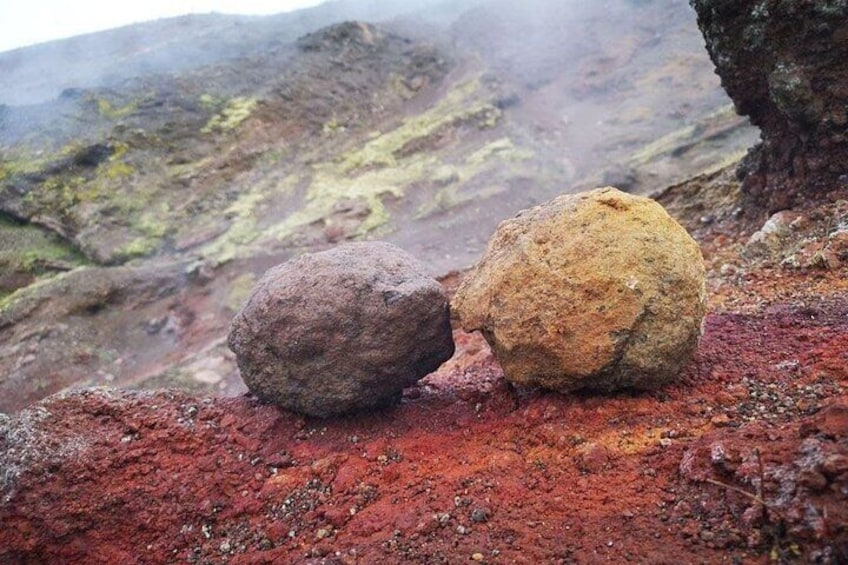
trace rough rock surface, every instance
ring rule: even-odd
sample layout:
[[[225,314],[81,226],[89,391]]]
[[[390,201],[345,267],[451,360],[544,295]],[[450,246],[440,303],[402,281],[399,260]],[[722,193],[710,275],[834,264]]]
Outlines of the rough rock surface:
[[[481,330],[501,363],[507,377],[514,382],[565,391],[585,388],[606,391],[627,387],[651,389],[673,380],[695,352],[705,311],[705,270],[698,245],[656,202],[607,187],[585,193],[562,196],[500,224],[483,259],[458,289],[453,305],[466,331]]]
[[[815,2],[796,0],[691,0],[709,51],[725,88],[741,114],[748,116],[762,130],[762,142],[750,152],[740,171],[746,177],[743,189],[753,201],[773,211],[797,204],[800,191],[822,194],[837,189],[848,190],[848,138],[845,133],[848,122],[848,75],[845,71],[845,61],[848,56],[848,3],[843,1]]]
[[[296,412],[322,417],[384,405],[399,398],[402,390],[434,370],[454,353],[447,298],[439,283],[426,274],[424,267],[396,246],[380,242],[346,244],[325,252],[305,255],[270,270],[259,282],[244,308],[235,317],[229,335],[229,346],[236,354],[242,376],[249,389],[260,398]]]

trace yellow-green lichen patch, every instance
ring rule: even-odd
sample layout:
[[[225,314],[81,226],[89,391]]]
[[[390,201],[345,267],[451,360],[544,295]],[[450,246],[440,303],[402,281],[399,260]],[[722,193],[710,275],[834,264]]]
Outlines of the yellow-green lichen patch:
[[[148,211],[140,215],[134,223],[132,228],[150,238],[161,238],[165,236],[168,231],[168,226],[165,222],[170,214],[170,207],[168,203],[163,202],[154,210]]]
[[[409,100],[415,96],[416,91],[408,86],[407,80],[402,75],[393,72],[388,82],[389,90],[398,97],[404,100]]]
[[[37,155],[8,154],[3,156],[0,162],[0,182],[6,179],[16,175],[36,173],[42,170],[50,161],[51,155],[41,153]]]
[[[228,101],[221,111],[213,116],[202,129],[202,133],[211,133],[216,131],[223,132],[234,130],[249,117],[258,103],[257,99],[244,97],[235,97]]]
[[[96,174],[98,176],[103,176],[110,180],[126,178],[132,175],[136,170],[123,159],[129,150],[129,146],[125,143],[118,142],[112,145],[112,153],[106,162],[99,165]]]
[[[155,238],[145,237],[137,237],[119,249],[115,250],[114,255],[118,262],[123,262],[134,258],[147,256],[156,251],[159,245],[159,240]]]
[[[20,156],[0,164],[0,176],[27,175],[42,177],[43,181],[28,180],[26,192],[20,199],[25,214],[31,217],[37,216],[65,221],[69,218],[75,218],[71,223],[83,221],[77,210],[80,206],[87,206],[99,202],[114,202],[118,207],[127,200],[126,192],[117,189],[123,185],[126,179],[135,173],[134,168],[123,159],[129,148],[121,142],[110,147],[111,155],[94,169],[87,169],[68,161],[87,149],[79,141],[72,141],[53,154],[41,154],[32,158]]]
[[[116,161],[111,161],[103,167],[102,175],[111,180],[125,178],[131,176],[135,171],[133,167],[120,160],[114,160]]]
[[[130,225],[130,233],[138,235],[125,245],[117,249],[114,253],[115,258],[120,262],[151,255],[161,248],[163,238],[172,230],[169,225],[170,213],[169,203],[163,202],[152,208],[146,208],[146,211],[137,215]]]
[[[503,137],[487,144],[466,158],[466,162],[470,165],[477,166],[481,165],[493,159],[503,162],[506,161],[515,162],[529,159],[533,157],[533,153],[529,150],[517,148],[509,137]]]
[[[33,215],[61,216],[67,214],[70,209],[79,202],[80,190],[85,182],[85,178],[81,176],[64,176],[56,175],[48,178],[36,188],[29,191],[23,198],[23,202],[37,213]]]
[[[322,129],[322,134],[329,136],[344,132],[346,128],[344,125],[339,122],[336,116],[334,116],[329,120],[323,124]]]
[[[698,121],[698,123],[682,127],[663,136],[632,154],[628,160],[631,167],[641,167],[673,152],[693,145],[701,139],[709,138],[712,130],[721,133],[724,129],[737,126],[740,120],[732,104],[726,104]]]
[[[407,118],[391,131],[373,133],[360,147],[342,154],[337,159],[315,165],[303,207],[287,217],[267,232],[278,240],[285,240],[300,227],[329,218],[338,202],[349,199],[364,202],[369,212],[353,235],[361,236],[389,223],[389,214],[384,203],[386,197],[403,198],[406,187],[422,180],[443,177],[450,179],[469,178],[477,174],[489,157],[494,155],[498,147],[505,151],[511,148],[509,140],[483,154],[477,156],[474,161],[458,168],[448,163],[435,151],[401,151],[416,141],[424,139],[447,127],[458,127],[464,123],[483,129],[495,126],[501,114],[480,91],[479,79],[473,79],[460,85],[447,94],[437,105],[421,114]]]
[[[439,189],[432,198],[424,202],[419,208],[415,216],[416,219],[421,219],[431,215],[443,212],[454,208],[467,199],[459,193],[459,189],[456,185],[452,184]]]
[[[252,243],[260,236],[263,231],[259,223],[259,219],[268,200],[283,198],[291,194],[299,181],[299,177],[293,175],[274,180],[269,183],[260,183],[247,190],[223,212],[223,216],[230,219],[231,223],[229,229],[203,249],[202,254],[221,263],[231,260],[237,256],[239,249]]]
[[[138,103],[134,101],[121,106],[114,106],[111,101],[104,98],[96,98],[95,100],[99,114],[104,117],[111,120],[117,120],[128,116],[135,112],[138,108]]]
[[[207,93],[199,96],[199,101],[201,105],[205,110],[210,111],[216,111],[224,105],[226,101],[220,98]]]
[[[356,170],[378,167],[395,167],[402,157],[397,154],[415,140],[424,139],[447,126],[470,122],[479,128],[490,128],[496,126],[502,112],[479,94],[479,80],[475,79],[462,84],[453,90],[435,107],[419,115],[410,117],[403,121],[400,126],[390,131],[380,134],[369,141],[362,147],[343,156],[340,165],[341,172],[346,174]]]
[[[424,190],[428,193],[413,193],[415,201],[436,203],[421,210],[422,215],[454,207],[488,190],[489,186],[480,186],[472,193],[464,194],[465,184],[485,171],[532,157],[530,152],[517,148],[509,138],[504,137],[481,145],[473,135],[452,135],[460,130],[484,130],[497,125],[501,112],[490,103],[490,95],[481,85],[479,79],[472,79],[457,86],[432,107],[419,114],[408,117],[394,126],[359,138],[361,143],[352,147],[343,137],[326,143],[321,154],[309,159],[307,176],[289,175],[277,187],[263,181],[245,192],[223,214],[231,223],[229,229],[202,250],[203,256],[223,263],[239,254],[250,253],[246,246],[257,248],[281,243],[294,244],[317,233],[321,237],[319,230],[342,226],[346,237],[360,237],[388,226],[390,222],[388,201],[405,197],[409,190]],[[340,130],[342,126],[331,119],[325,130],[328,135]],[[300,202],[290,191],[299,185],[305,190]],[[359,212],[352,216],[347,212],[352,204]],[[290,195],[281,201],[277,195],[284,192]],[[332,147],[348,147],[334,154]]]
[[[646,164],[665,154],[669,153],[686,141],[692,139],[697,132],[697,127],[694,125],[690,125],[670,133],[647,145],[637,152],[632,155],[629,160],[631,166],[638,167]]]
[[[462,192],[461,185],[486,171],[505,163],[516,163],[533,158],[532,151],[516,147],[510,138],[504,137],[488,143],[465,158],[461,166],[443,167],[433,175],[428,177],[432,183],[442,186],[434,194],[419,207],[415,217],[419,219],[455,208],[472,200],[488,197],[502,191],[500,186],[487,186],[472,192]]]
[[[435,158],[424,158],[386,169],[371,170],[355,176],[347,176],[332,164],[324,164],[316,167],[307,194],[305,207],[288,218],[277,235],[284,237],[289,234],[289,229],[301,225],[312,223],[330,215],[335,204],[343,199],[364,201],[370,211],[360,226],[359,234],[363,234],[385,223],[389,217],[381,198],[388,195],[399,197],[403,196],[403,187],[414,179],[420,178],[425,172],[436,164]]]

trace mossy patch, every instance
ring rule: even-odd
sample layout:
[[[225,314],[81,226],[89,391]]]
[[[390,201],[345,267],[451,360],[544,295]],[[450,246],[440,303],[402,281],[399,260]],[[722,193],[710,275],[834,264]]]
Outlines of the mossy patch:
[[[67,270],[87,263],[79,251],[57,236],[35,226],[27,224],[21,224],[0,216],[0,271],[6,273],[19,272],[23,273],[40,274],[58,269]]]
[[[727,104],[701,118],[695,123],[672,132],[644,146],[632,154],[626,162],[626,166],[641,178],[664,178],[676,182],[696,174],[708,174],[719,170],[737,161],[745,154],[753,139],[745,119],[737,115],[732,104]]]
[[[489,143],[484,146],[466,158],[465,162],[471,165],[478,166],[483,164],[492,159],[496,159],[501,162],[507,161],[514,162],[522,161],[533,157],[533,153],[529,150],[517,148],[509,137],[503,137]]]
[[[81,227],[85,220],[75,211],[75,207],[101,202],[118,209],[125,209],[124,204],[133,199],[128,197],[127,191],[119,190],[135,172],[134,167],[124,160],[129,148],[125,143],[86,145],[73,140],[54,153],[40,153],[36,156],[19,155],[0,164],[0,179],[17,177],[20,185],[26,187],[23,196],[19,197],[22,213],[27,216],[54,219],[68,228],[77,224]]]
[[[0,181],[3,181],[15,175],[22,174],[31,174],[39,171],[47,164],[48,159],[42,156],[37,158],[28,158],[24,156],[10,156],[4,158],[0,165]]]
[[[107,161],[99,165],[96,175],[111,180],[121,179],[129,177],[136,172],[134,168],[123,159],[129,150],[129,146],[125,143],[118,142],[113,144],[112,149],[113,152],[110,156]]]
[[[158,182],[160,172],[155,161],[151,162],[148,155],[133,153],[130,145],[121,141],[112,141],[107,144],[88,146],[73,141],[46,158],[30,161],[20,158],[11,164],[7,161],[5,169],[16,176],[18,185],[25,188],[12,209],[18,214],[30,218],[41,218],[40,222],[76,244],[97,262],[113,263],[151,254],[161,246],[161,241],[177,220],[161,187],[168,185]],[[139,174],[135,163],[145,163],[145,174]],[[80,162],[90,155],[90,161]]]
[[[159,240],[148,237],[137,237],[115,251],[114,255],[118,262],[124,262],[134,258],[147,256],[155,252],[159,245]]]
[[[139,235],[125,245],[117,249],[114,253],[117,262],[124,262],[135,258],[148,256],[153,254],[161,247],[163,238],[170,232],[168,220],[170,216],[170,206],[165,201],[154,208],[137,215],[135,220],[131,224],[131,233]]]
[[[339,122],[337,117],[333,116],[332,118],[323,124],[322,129],[322,134],[329,136],[344,132],[346,128],[343,124]]]
[[[201,105],[205,110],[210,111],[218,111],[226,102],[225,100],[213,95],[207,93],[199,96],[199,101]]]
[[[39,185],[28,192],[22,199],[24,204],[33,211],[33,215],[64,216],[68,214],[70,209],[80,201],[81,187],[85,184],[86,178],[78,176],[54,175],[46,179]]]
[[[112,162],[111,162],[105,166],[102,173],[106,178],[111,180],[125,178],[131,176],[135,171],[133,167],[122,161],[117,160]]]
[[[258,221],[262,210],[269,199],[279,199],[290,195],[300,180],[299,176],[292,175],[270,183],[260,183],[245,191],[225,210],[222,215],[231,219],[230,227],[225,233],[203,249],[203,255],[222,263],[229,261],[238,255],[239,249],[252,243],[264,232]]]

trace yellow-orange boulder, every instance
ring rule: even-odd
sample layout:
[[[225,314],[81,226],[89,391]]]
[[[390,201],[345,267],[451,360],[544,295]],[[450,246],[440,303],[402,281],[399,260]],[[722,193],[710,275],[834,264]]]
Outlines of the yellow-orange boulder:
[[[491,345],[509,381],[563,391],[582,389],[609,391],[624,388],[652,389],[674,380],[696,351],[706,307],[705,270],[700,249],[686,231],[655,201],[607,187],[584,193],[561,196],[502,223],[493,236],[484,257],[459,286],[452,306],[465,331],[480,330]]]

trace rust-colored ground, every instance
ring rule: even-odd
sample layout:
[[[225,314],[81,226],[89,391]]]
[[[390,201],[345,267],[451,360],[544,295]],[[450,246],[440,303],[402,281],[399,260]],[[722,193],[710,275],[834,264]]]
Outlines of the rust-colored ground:
[[[402,404],[382,412],[326,422],[293,416],[247,397],[205,400],[174,392],[83,391],[52,398],[5,425],[5,475],[0,506],[0,563],[533,563],[758,563],[767,561],[848,562],[848,297],[845,269],[796,270],[746,262],[733,252],[745,235],[726,223],[705,229],[700,235],[710,269],[711,309],[698,355],[679,384],[655,392],[596,396],[565,395],[510,388],[482,338],[457,332],[457,357],[405,394]],[[718,272],[728,260],[738,265],[732,276]]]

